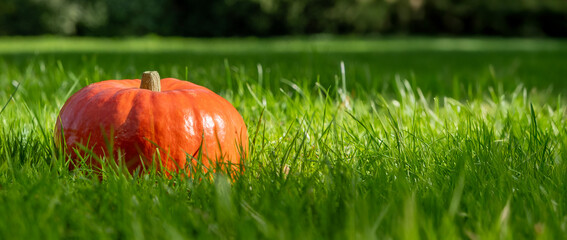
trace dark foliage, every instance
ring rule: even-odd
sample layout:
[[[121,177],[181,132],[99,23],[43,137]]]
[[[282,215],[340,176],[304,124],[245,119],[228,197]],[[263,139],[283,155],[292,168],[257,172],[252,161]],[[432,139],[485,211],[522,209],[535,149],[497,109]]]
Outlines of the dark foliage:
[[[91,36],[131,36],[151,34],[170,36],[192,36],[196,37],[297,35],[326,33],[333,34],[398,34],[437,35],[457,35],[532,36],[567,37],[567,1],[563,0],[365,0],[352,1],[346,0],[211,0],[207,1],[191,0],[142,0],[138,1],[120,0],[2,0],[0,4],[0,35],[28,35],[49,34]]]

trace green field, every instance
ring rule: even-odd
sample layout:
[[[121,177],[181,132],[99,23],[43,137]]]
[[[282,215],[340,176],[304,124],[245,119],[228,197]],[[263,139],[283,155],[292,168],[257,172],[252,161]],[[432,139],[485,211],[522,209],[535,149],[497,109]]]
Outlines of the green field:
[[[567,236],[567,58],[567,42],[554,40],[494,39],[327,39],[323,38],[206,40],[162,38],[124,39],[73,39],[44,37],[44,38],[0,38],[0,107],[5,107],[0,114],[0,239],[387,239],[558,239]],[[70,95],[88,84],[104,80],[139,78],[145,70],[158,70],[161,76],[185,79],[207,87],[229,100],[239,111],[247,124],[250,137],[250,151],[244,175],[231,180],[220,172],[209,178],[197,173],[191,179],[169,178],[155,174],[135,176],[105,171],[102,181],[85,169],[69,171],[64,157],[54,146],[52,135],[58,111]]]

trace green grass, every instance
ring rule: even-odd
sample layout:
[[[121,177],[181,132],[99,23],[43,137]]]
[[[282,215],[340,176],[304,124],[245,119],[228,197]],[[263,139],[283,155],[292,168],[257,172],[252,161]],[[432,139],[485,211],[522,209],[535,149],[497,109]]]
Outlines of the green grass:
[[[116,40],[41,38],[0,38],[0,104],[7,104],[0,118],[0,239],[57,239],[61,238],[166,239],[385,239],[557,239],[567,236],[567,137],[566,109],[567,42],[545,40],[421,39],[279,39],[269,40],[247,39],[209,40],[152,38]],[[69,171],[53,142],[52,132],[59,109],[70,95],[88,84],[108,79],[139,78],[144,70],[158,70],[162,76],[186,79],[210,88],[229,100],[247,121],[252,155],[247,160],[245,174],[231,181],[219,173],[211,180],[167,178],[156,175],[130,176],[108,172],[102,181],[84,171]]]

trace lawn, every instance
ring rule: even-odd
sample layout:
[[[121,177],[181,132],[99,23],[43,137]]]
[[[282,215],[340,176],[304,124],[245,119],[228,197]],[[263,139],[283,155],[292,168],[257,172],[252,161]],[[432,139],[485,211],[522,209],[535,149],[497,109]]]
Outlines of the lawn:
[[[352,38],[232,39],[203,40],[148,37],[140,39],[43,38],[0,38],[0,108],[0,164],[0,239],[195,239],[419,239],[556,239],[567,236],[567,78],[567,42],[552,40],[498,39],[359,39]],[[185,79],[207,87],[229,100],[244,117],[250,137],[250,153],[243,174],[233,179],[221,173],[196,174],[187,180],[177,176],[169,178],[156,174],[134,176],[113,172],[105,172],[102,181],[85,169],[69,171],[64,157],[54,145],[53,131],[58,111],[69,96],[88,84],[104,80],[140,78],[145,70],[158,70],[161,76]]]

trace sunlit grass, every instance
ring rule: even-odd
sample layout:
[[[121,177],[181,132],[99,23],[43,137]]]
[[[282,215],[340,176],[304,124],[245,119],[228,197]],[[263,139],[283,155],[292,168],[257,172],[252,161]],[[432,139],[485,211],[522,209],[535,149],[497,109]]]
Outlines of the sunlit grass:
[[[0,55],[0,103],[6,103],[19,83],[19,88],[0,116],[0,214],[0,238],[114,238],[149,239],[164,238],[373,239],[459,238],[482,239],[557,239],[567,234],[567,165],[566,104],[561,83],[566,60],[561,53],[535,47],[504,53],[494,49],[478,52],[426,50],[409,50],[396,54],[309,51],[309,44],[294,39],[297,53],[282,53],[256,50],[251,53],[214,50],[200,52],[102,53],[92,52],[18,54]],[[250,137],[250,153],[244,174],[231,180],[219,172],[212,177],[196,174],[189,180],[177,175],[169,178],[156,174],[133,176],[107,171],[102,179],[86,170],[68,171],[65,157],[54,146],[52,132],[59,109],[71,94],[90,83],[107,79],[138,78],[143,70],[159,70],[163,77],[185,78],[213,89],[234,104],[246,121]],[[498,46],[498,41],[475,40],[477,45]],[[104,41],[89,40],[95,49],[104,49]],[[348,42],[332,41],[331,47],[346,48]],[[254,40],[235,40],[256,47]],[[223,40],[221,46],[234,46],[232,40]]]
[[[143,38],[92,38],[88,37],[76,38],[69,38],[53,36],[49,37],[42,37],[40,42],[37,38],[15,37],[5,37],[0,39],[0,53],[69,52],[87,52],[91,51],[102,52],[170,52],[174,51],[181,52],[226,53],[282,52],[286,53],[293,52],[323,52],[346,53],[391,52],[422,51],[426,50],[445,51],[558,51],[565,52],[567,45],[564,41],[548,39],[493,39],[487,42],[485,39],[471,38],[454,39],[450,38],[384,38],[378,39],[374,38],[348,37],[337,38],[322,35],[318,36],[299,38],[287,38],[283,37],[270,39],[246,38],[222,39],[165,38],[154,36],[150,36]]]

